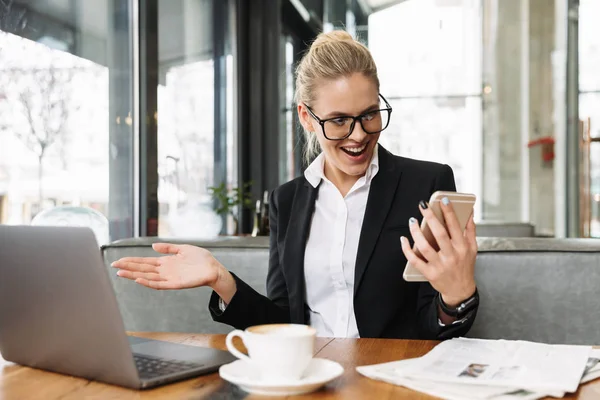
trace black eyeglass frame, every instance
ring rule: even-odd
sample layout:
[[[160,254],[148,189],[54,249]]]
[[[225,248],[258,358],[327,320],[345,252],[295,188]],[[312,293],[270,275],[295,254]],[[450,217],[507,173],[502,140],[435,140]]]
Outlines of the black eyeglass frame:
[[[353,132],[357,120],[361,125],[364,132],[368,134],[376,134],[381,132],[387,128],[391,119],[392,108],[388,102],[383,95],[379,94],[379,96],[385,103],[386,108],[368,111],[357,116],[342,115],[330,118],[324,119],[319,118],[309,106],[305,104],[306,108],[309,113],[321,126],[323,133],[324,137],[329,140],[335,141],[344,140],[351,136]],[[331,138],[327,136],[325,128],[325,123],[340,118],[352,118],[352,122],[348,133],[346,136],[339,138]],[[362,123],[362,118],[366,115],[370,114],[374,112],[382,112],[387,110],[388,114],[387,124],[379,130],[375,132],[368,132],[364,127]]]

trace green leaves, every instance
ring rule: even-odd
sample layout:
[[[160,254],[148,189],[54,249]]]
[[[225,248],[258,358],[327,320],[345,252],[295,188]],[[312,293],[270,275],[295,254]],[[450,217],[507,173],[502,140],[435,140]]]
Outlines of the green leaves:
[[[235,219],[238,207],[249,209],[252,208],[252,196],[250,189],[253,183],[252,181],[244,183],[241,187],[233,187],[230,190],[224,182],[217,186],[208,188],[216,203],[214,207],[215,212],[221,215],[226,214],[224,215],[231,214]]]

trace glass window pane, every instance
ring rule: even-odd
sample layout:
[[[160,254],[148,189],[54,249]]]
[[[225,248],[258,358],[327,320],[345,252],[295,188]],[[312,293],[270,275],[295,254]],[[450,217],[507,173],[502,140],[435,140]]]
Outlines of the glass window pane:
[[[590,237],[600,238],[600,143],[596,142],[592,142],[590,148],[590,168],[591,172],[590,177],[590,191],[591,199],[590,204],[591,212]]]
[[[158,103],[159,237],[211,237],[220,233],[223,219],[213,211],[213,200],[208,188],[225,183],[231,188],[233,175],[234,144],[231,113],[233,86],[228,77],[233,74],[233,58],[227,54],[215,58],[217,41],[213,36],[213,7],[222,6],[210,0],[159,0],[159,74]],[[216,109],[217,99],[221,108]]]
[[[585,120],[590,119],[590,133],[591,137],[600,138],[600,92],[596,93],[586,93],[580,94],[579,99],[579,114],[581,120]]]
[[[159,202],[167,204],[175,209],[187,202],[188,197],[206,195],[208,187],[213,185],[213,172],[214,160],[213,153],[214,113],[213,109],[214,101],[214,68],[212,59],[169,68],[165,76],[165,84],[158,87],[159,108],[158,131],[158,153],[160,182],[159,189]]]
[[[0,223],[15,224],[29,224],[40,211],[61,206],[90,207],[109,218],[111,239],[133,236],[133,178],[132,148],[130,11],[126,0],[117,8],[118,2],[60,2],[30,1],[26,7],[10,1],[4,12],[0,35],[0,154]],[[85,221],[74,217],[68,221],[72,225],[85,225]]]
[[[472,192],[479,196],[481,191],[481,91],[482,17],[480,0],[443,1],[436,0],[407,1],[373,14],[369,18],[369,45],[377,64],[382,94],[389,100],[393,110],[389,127],[381,135],[381,143],[394,153],[403,156],[450,164],[453,168],[458,190]]]
[[[227,136],[226,140],[227,154],[227,158],[226,168],[227,182],[238,182],[237,159],[237,135],[233,134],[236,132],[235,126],[237,118],[234,113],[234,76],[235,72],[233,55],[228,53],[227,59],[226,86],[227,84],[226,101],[226,114]]]
[[[290,35],[282,34],[280,41],[280,65],[281,72],[280,77],[280,84],[281,92],[280,97],[282,114],[280,118],[281,130],[279,142],[279,181],[282,184],[294,178],[295,174],[294,167],[295,163],[294,156],[295,134],[296,130],[294,126],[294,113],[296,112],[293,101],[295,85],[294,78],[294,48],[293,39]]]
[[[600,24],[598,24],[598,18],[600,15],[600,1],[596,0],[580,0],[579,11],[579,83],[581,91],[600,91]]]
[[[481,97],[470,97],[435,99],[417,99],[389,100],[393,110],[389,127],[381,133],[380,143],[393,153],[401,156],[449,164],[454,169],[457,190],[475,193],[480,193],[480,176],[481,172],[480,158],[476,155],[480,153],[481,111]]]
[[[399,96],[449,95],[478,94],[481,90],[481,8],[479,0],[446,1],[426,0],[407,1],[373,14],[369,17],[369,46],[377,64],[383,94],[390,97]]]
[[[589,167],[590,193],[591,197],[589,205],[591,214],[590,233],[591,237],[600,237],[600,142],[593,142],[590,147],[589,162]],[[579,99],[579,105],[580,119],[586,122],[589,118],[589,126],[591,138],[600,138],[600,92],[596,93],[590,93],[580,94]],[[583,172],[585,177],[585,171]]]

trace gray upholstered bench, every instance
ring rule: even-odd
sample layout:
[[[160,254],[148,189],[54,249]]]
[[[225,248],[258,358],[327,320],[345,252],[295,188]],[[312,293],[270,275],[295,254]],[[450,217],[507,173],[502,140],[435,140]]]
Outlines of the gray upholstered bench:
[[[471,337],[517,339],[556,343],[600,345],[600,240],[515,238],[478,238],[480,251],[477,260],[476,275],[482,303],[477,319],[469,335]],[[115,269],[109,269],[127,330],[176,331],[206,333],[226,333],[232,328],[212,321],[207,309],[210,290],[205,288],[176,291],[156,291],[142,287],[130,281],[117,277]],[[204,247],[212,251],[216,258],[260,292],[265,294],[265,284],[268,261],[268,238],[223,238],[212,242],[178,241]],[[154,256],[151,244],[158,238],[139,238],[119,241],[103,247],[106,264],[124,256]]]
[[[477,236],[484,237],[531,237],[535,236],[535,231],[534,226],[528,223],[521,223],[515,222],[513,223],[505,222],[483,221],[478,223],[477,224]]]
[[[210,288],[203,288],[173,291],[157,291],[143,287],[133,282],[116,276],[117,271],[109,266],[111,262],[126,256],[146,257],[159,255],[151,248],[152,243],[166,240],[157,238],[133,238],[117,241],[103,247],[103,253],[117,297],[119,305],[127,330],[136,331],[156,331],[214,333],[225,333],[231,331],[230,327],[213,321],[208,311],[207,306],[211,292]],[[266,276],[268,265],[269,241],[267,237],[224,237],[213,241],[175,240],[168,240],[171,243],[185,243],[207,248],[224,265],[261,293],[266,294]]]
[[[501,339],[518,339],[554,343],[600,345],[600,240],[594,239],[491,238],[478,238],[479,250],[476,269],[476,277],[482,301],[478,316],[468,336],[473,337]]]

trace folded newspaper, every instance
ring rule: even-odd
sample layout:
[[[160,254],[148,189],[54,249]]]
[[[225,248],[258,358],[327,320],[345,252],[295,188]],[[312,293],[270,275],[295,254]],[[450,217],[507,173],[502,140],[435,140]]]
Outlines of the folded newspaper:
[[[509,400],[513,399],[526,400],[535,400],[549,396],[559,398],[568,393],[575,392],[580,384],[600,377],[600,351],[587,346],[553,345],[522,341],[468,339],[460,338],[442,342],[426,355],[422,357],[374,365],[357,367],[357,371],[366,377],[387,382],[448,400]]]

